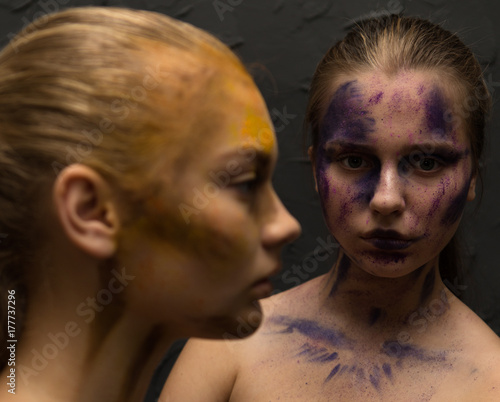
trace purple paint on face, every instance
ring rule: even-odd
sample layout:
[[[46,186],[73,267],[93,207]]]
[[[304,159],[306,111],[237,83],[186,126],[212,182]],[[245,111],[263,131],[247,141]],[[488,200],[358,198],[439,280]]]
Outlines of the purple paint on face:
[[[452,200],[441,221],[441,224],[446,225],[451,225],[455,223],[459,219],[462,214],[466,204],[471,181],[471,179],[469,179],[456,197]]]
[[[350,140],[365,140],[368,132],[372,131],[373,120],[366,120],[367,111],[362,106],[362,93],[355,81],[350,81],[341,86],[334,94],[324,118],[320,134],[322,142],[335,138],[342,138]]]
[[[381,100],[382,99],[384,94],[383,92],[380,92],[378,93],[369,99],[368,103],[371,104],[378,104]]]
[[[426,112],[427,127],[430,132],[442,138],[451,131],[450,124],[447,123],[445,118],[446,108],[447,110],[446,103],[444,97],[439,89],[436,87],[431,90],[425,106]]]
[[[393,252],[385,253],[376,251],[374,252],[364,252],[363,254],[370,259],[371,262],[375,264],[383,264],[400,263],[404,263],[408,255],[404,253],[397,253]]]
[[[355,81],[351,81],[344,84],[335,92],[326,112],[319,134],[319,138],[316,161],[316,168],[319,178],[323,179],[324,168],[327,163],[324,150],[325,145],[329,140],[341,138],[351,141],[365,140],[368,133],[373,131],[373,127],[375,123],[374,119],[367,116],[368,112],[363,107],[363,99],[361,91]]]
[[[438,209],[441,202],[445,194],[445,189],[446,185],[445,182],[445,178],[440,179],[440,188],[441,190],[438,195],[434,200],[431,207],[427,215],[430,219],[435,213]]]
[[[380,181],[380,166],[376,166],[364,175],[356,184],[357,194],[353,201],[360,202],[364,202],[365,204],[369,204],[373,197],[375,193],[377,187]]]

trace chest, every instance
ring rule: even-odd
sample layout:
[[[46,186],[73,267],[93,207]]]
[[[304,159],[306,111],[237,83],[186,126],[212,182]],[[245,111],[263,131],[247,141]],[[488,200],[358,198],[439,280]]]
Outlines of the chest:
[[[467,371],[459,362],[456,356],[435,351],[423,351],[410,353],[410,349],[399,351],[374,351],[353,345],[334,345],[303,338],[285,339],[277,337],[271,342],[261,342],[242,362],[232,394],[231,402],[308,401],[401,401],[408,402],[460,400],[460,394],[455,395],[455,389],[462,390],[467,378]]]

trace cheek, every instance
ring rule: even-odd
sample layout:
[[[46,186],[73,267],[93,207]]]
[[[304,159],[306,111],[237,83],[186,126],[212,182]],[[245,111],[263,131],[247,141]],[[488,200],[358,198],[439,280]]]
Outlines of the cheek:
[[[368,207],[375,193],[378,184],[380,180],[380,170],[374,169],[368,172],[362,177],[354,182],[343,180],[336,180],[334,174],[327,172],[325,168],[317,176],[319,197],[320,195],[321,205],[326,222],[332,233],[339,229],[344,229],[348,226],[349,218],[356,209]]]
[[[458,182],[449,177],[444,177],[435,191],[427,197],[423,194],[419,197],[425,205],[427,210],[424,215],[420,207],[419,214],[427,217],[428,226],[432,224],[446,228],[451,227],[458,222],[464,210],[467,200],[468,193],[471,180],[467,177]],[[424,201],[428,198],[428,202]]]
[[[452,197],[451,201],[447,207],[443,216],[441,220],[441,225],[453,225],[458,221],[462,214],[464,210],[467,200],[471,179],[467,179],[465,183],[460,191]]]

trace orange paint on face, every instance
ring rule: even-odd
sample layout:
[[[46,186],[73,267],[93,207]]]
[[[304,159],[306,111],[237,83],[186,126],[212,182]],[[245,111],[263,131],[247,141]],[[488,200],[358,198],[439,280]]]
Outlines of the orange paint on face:
[[[275,143],[274,133],[267,120],[260,115],[247,108],[245,121],[244,121],[241,133],[243,137],[244,145],[248,146],[252,145],[262,150],[267,153],[271,153]]]

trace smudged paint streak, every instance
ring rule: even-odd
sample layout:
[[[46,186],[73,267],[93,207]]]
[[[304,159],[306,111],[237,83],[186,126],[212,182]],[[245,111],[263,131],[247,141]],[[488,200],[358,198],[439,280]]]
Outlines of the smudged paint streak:
[[[374,120],[367,117],[368,112],[362,106],[362,93],[355,80],[342,85],[335,93],[325,115],[322,126],[320,138],[323,145],[328,139],[339,138],[343,138],[349,140],[365,140],[368,133],[373,131]]]
[[[351,264],[351,262],[348,256],[344,253],[337,267],[336,271],[337,275],[335,279],[335,281],[330,291],[329,296],[331,296],[335,294],[338,288],[339,284],[345,280],[347,276],[347,274]]]
[[[446,103],[444,97],[441,91],[436,86],[431,90],[425,105],[427,126],[430,132],[435,134],[440,137],[443,137],[451,131],[451,126],[445,121]]]
[[[432,362],[441,362],[446,360],[446,351],[429,352],[421,348],[412,345],[406,344],[402,344],[397,341],[387,341],[382,344],[381,352],[389,356],[401,359],[407,358],[414,359],[421,361]]]
[[[441,221],[442,225],[451,225],[455,223],[459,219],[462,214],[466,204],[471,180],[469,179],[456,197],[452,199],[449,206],[446,211]]]
[[[386,363],[384,363],[382,367],[382,368],[384,372],[387,377],[387,378],[392,379],[392,369],[390,364]]]
[[[325,383],[331,380],[338,372],[341,366],[340,364],[337,364],[331,371],[327,378],[325,379]]]
[[[322,341],[333,346],[345,348],[352,347],[352,341],[346,338],[342,332],[334,329],[323,327],[314,321],[305,319],[298,319],[285,316],[274,316],[270,318],[270,322],[276,325],[286,327],[278,333],[293,333],[296,331],[314,341]]]
[[[336,352],[331,353],[327,351],[327,349],[323,347],[319,348],[315,346],[308,343],[302,344],[301,351],[295,356],[298,357],[302,356],[304,357],[308,357],[308,361],[311,362],[327,363],[336,360],[338,357],[338,353]]]
[[[368,103],[371,104],[378,104],[382,100],[384,93],[382,92],[378,92],[378,93],[369,99]]]
[[[373,198],[377,187],[380,181],[380,173],[381,171],[380,166],[376,166],[364,175],[360,180],[356,182],[357,195],[354,197],[353,201],[358,202],[364,202],[365,204],[369,204]]]
[[[379,389],[380,381],[380,369],[376,364],[373,369],[371,374],[370,375],[370,381],[374,388]]]
[[[356,81],[351,81],[342,85],[334,94],[323,120],[319,135],[319,139],[316,154],[316,171],[318,183],[318,189],[323,200],[328,198],[331,184],[328,179],[326,174],[326,170],[330,162],[328,158],[325,154],[325,146],[328,140],[335,138],[343,138],[347,140],[364,140],[369,132],[373,132],[373,127],[375,124],[375,120],[366,115],[369,113],[362,107],[362,95]],[[324,209],[323,214],[327,216]]]

